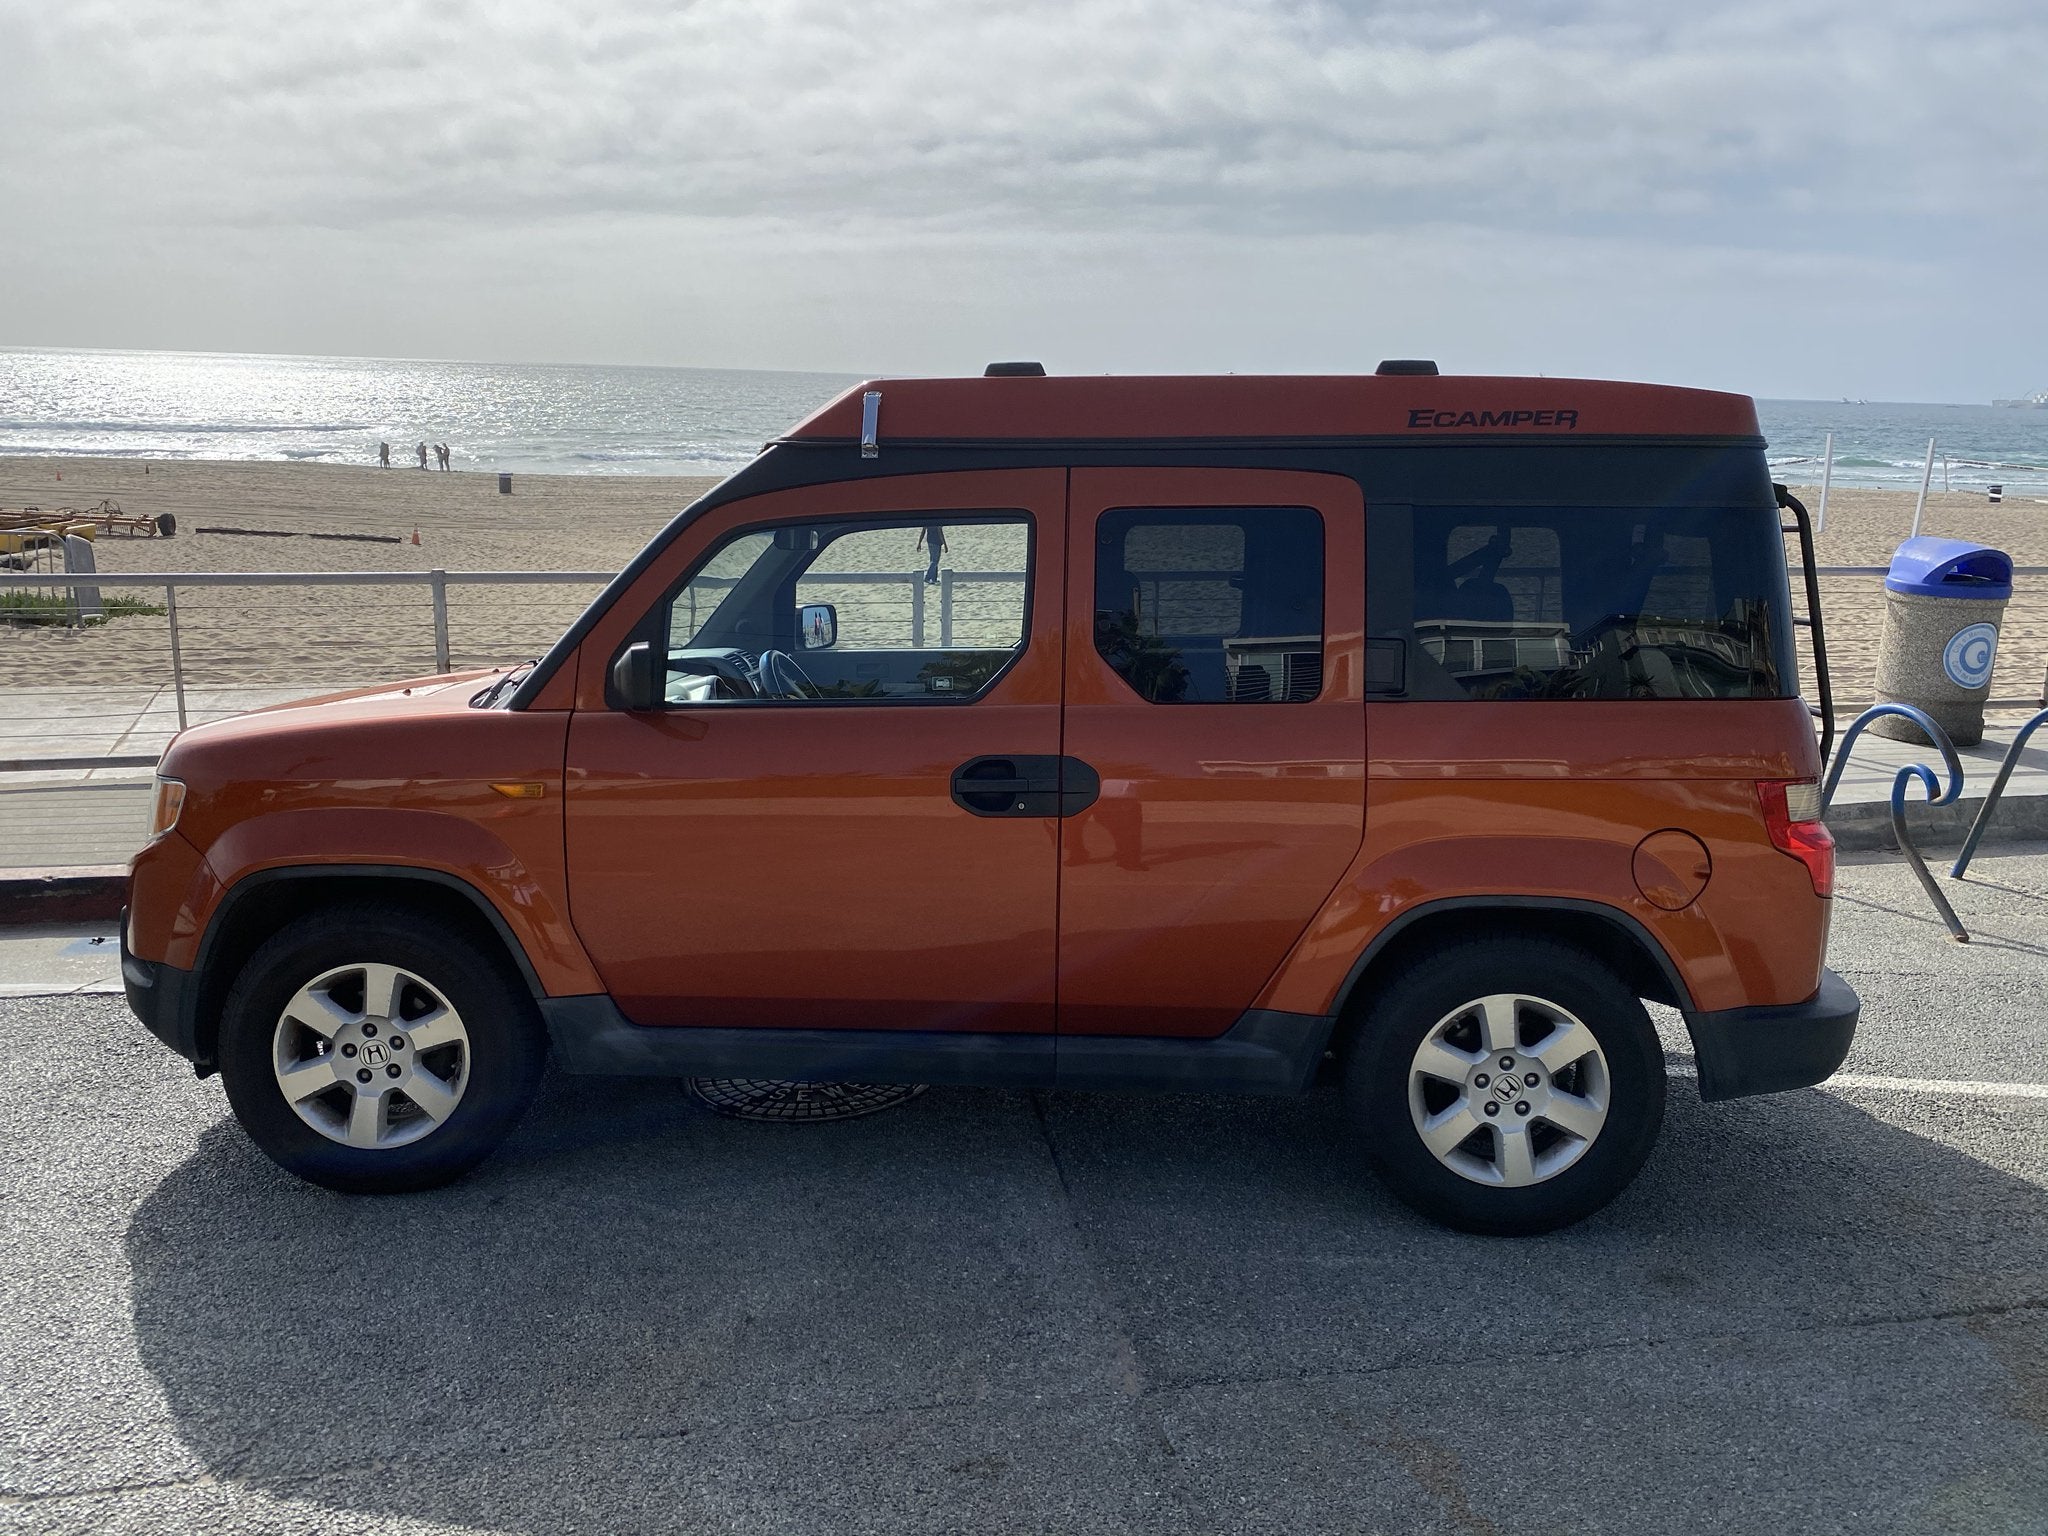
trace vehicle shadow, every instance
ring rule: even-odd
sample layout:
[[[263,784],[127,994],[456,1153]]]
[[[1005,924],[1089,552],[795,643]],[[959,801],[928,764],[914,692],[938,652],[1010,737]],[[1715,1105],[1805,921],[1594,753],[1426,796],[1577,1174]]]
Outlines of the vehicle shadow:
[[[1430,1524],[1487,1493],[1485,1442],[1522,1433],[1519,1500],[1472,1529],[1658,1530],[1628,1469],[1679,1460],[1686,1487],[1772,1476],[1812,1511],[1799,1529],[1916,1529],[1973,1477],[1994,1497],[2048,1509],[2047,1199],[2039,1186],[1819,1092],[1709,1107],[1676,1081],[1664,1144],[1634,1189],[1575,1230],[1521,1243],[1449,1234],[1405,1213],[1360,1169],[1332,1094],[1279,1102],[935,1092],[863,1122],[786,1129],[724,1122],[690,1108],[674,1083],[556,1078],[511,1147],[462,1185],[379,1201],[331,1196],[280,1175],[224,1120],[137,1210],[126,1235],[137,1342],[183,1440],[218,1480],[364,1514],[527,1531],[1276,1528]],[[1990,1104],[1930,1127],[1945,1136],[2037,1137],[2038,1107]],[[1522,1394],[1489,1391],[1488,1360],[1538,1375]],[[1527,1434],[1530,1411],[1568,1431]],[[1680,1525],[1719,1528],[1697,1504]],[[1954,1368],[1916,1387],[1937,1355]]]

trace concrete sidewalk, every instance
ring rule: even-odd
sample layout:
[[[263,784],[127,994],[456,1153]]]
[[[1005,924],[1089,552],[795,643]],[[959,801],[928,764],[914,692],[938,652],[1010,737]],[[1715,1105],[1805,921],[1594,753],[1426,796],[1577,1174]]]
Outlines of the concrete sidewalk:
[[[172,687],[42,687],[0,688],[0,762],[39,761],[62,758],[113,758],[160,755],[180,727],[179,702]],[[184,703],[185,724],[197,724],[349,685],[340,682],[327,689],[306,686],[187,688]],[[87,782],[150,776],[147,767],[98,766],[87,768],[41,768],[25,771],[0,771],[0,785]]]
[[[1942,791],[1947,789],[1947,774],[1935,747],[1891,740],[1865,731],[1853,743],[1827,818],[1839,846],[1849,851],[1896,847],[1890,819],[1890,801],[1899,772],[1913,763],[1931,767]],[[1927,791],[1917,782],[1907,783],[1907,822],[1920,846],[1958,845],[1973,822],[2017,734],[2032,716],[2015,713],[1991,717],[1981,744],[1957,750],[1964,777],[1962,793],[1955,803],[1938,807],[1927,805]],[[1985,840],[2009,841],[2048,839],[2048,726],[2029,739],[2005,789]]]
[[[0,689],[0,762],[99,759],[114,765],[84,768],[41,766],[23,771],[0,771],[0,870],[123,865],[143,840],[152,775],[150,766],[120,760],[159,757],[179,728],[178,700],[172,688],[32,687]],[[185,722],[196,724],[307,696],[316,690],[305,686],[187,689]]]
[[[119,937],[112,924],[40,924],[7,929],[0,939],[0,998],[18,997],[121,994],[124,990],[120,972]]]

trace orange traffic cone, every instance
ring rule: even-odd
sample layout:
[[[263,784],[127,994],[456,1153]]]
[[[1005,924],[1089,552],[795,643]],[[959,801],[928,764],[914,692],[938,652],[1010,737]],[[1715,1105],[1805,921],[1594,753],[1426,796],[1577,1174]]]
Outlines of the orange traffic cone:
[[[417,547],[421,544],[420,532],[417,525],[411,539],[411,543]]]

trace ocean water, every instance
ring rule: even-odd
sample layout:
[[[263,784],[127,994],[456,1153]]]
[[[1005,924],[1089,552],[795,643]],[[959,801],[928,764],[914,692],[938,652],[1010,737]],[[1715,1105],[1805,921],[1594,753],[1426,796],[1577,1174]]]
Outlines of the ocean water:
[[[0,455],[91,455],[164,459],[292,460],[369,465],[382,439],[402,465],[418,441],[450,443],[457,468],[559,473],[725,474],[750,460],[761,445],[858,380],[848,375],[674,368],[512,364],[194,353],[0,349]],[[1835,484],[1917,489],[1930,437],[1938,442],[1933,484],[1966,491],[1999,482],[2014,494],[2048,495],[2048,408],[1761,400],[1759,408],[1777,477],[1793,483],[1817,483],[1826,433],[1835,433]]]
[[[1930,488],[1978,491],[1993,483],[2016,495],[2048,496],[2048,409],[1962,405],[1758,400],[1758,410],[1769,445],[1768,455],[1776,478],[1791,484],[1818,484],[1827,434],[1834,433],[1833,484],[1917,491],[1925,471],[1930,438],[1936,444]]]
[[[0,349],[0,455],[85,455],[158,459],[283,460],[370,465],[380,440],[391,442],[393,465],[407,465],[418,442],[449,443],[456,469],[504,469],[535,473],[726,474],[753,458],[762,445],[859,380],[850,376],[775,372],[157,352]]]

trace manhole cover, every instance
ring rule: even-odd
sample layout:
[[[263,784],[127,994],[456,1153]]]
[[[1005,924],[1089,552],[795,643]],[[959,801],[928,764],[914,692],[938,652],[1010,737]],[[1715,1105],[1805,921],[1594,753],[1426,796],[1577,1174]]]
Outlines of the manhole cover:
[[[687,1089],[716,1114],[730,1118],[783,1123],[813,1123],[852,1119],[897,1107],[926,1092],[925,1085],[889,1085],[838,1083],[815,1083],[754,1079],[690,1078]]]

